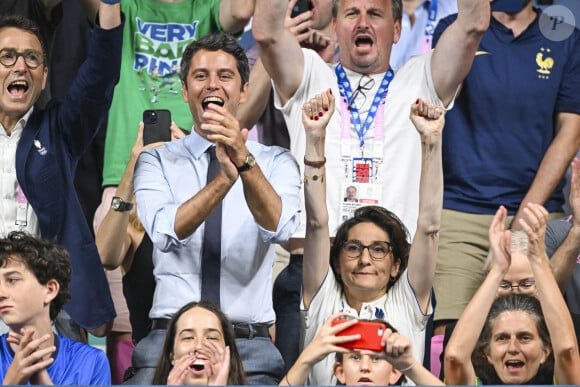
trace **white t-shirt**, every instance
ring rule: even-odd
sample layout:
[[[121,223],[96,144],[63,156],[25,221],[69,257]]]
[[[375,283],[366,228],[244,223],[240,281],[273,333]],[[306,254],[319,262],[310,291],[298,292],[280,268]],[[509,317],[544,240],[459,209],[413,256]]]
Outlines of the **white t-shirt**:
[[[359,319],[382,319],[390,323],[403,335],[409,338],[412,342],[414,356],[422,364],[425,348],[425,329],[429,317],[433,312],[431,303],[427,314],[423,314],[408,278],[408,270],[404,271],[399,279],[388,291],[384,296],[370,303],[363,303],[360,314],[348,305],[341,288],[337,281],[330,267],[327,275],[311,302],[309,309],[304,311],[304,303],[301,304],[302,321],[304,332],[304,346],[308,345],[325,322],[333,313],[344,312]],[[333,365],[335,361],[335,355],[331,354],[315,365],[308,379],[307,384],[325,386],[336,385],[336,378],[333,372]]]
[[[382,116],[378,113],[373,124],[378,125],[382,132],[375,132],[371,126],[365,137],[365,156],[378,155],[382,156],[382,163],[378,165],[376,182],[381,188],[380,201],[376,203],[394,212],[408,228],[412,238],[415,232],[418,213],[421,154],[420,137],[409,118],[410,107],[419,97],[442,106],[433,86],[430,64],[431,53],[413,58],[395,74],[386,98]],[[341,131],[341,118],[350,123],[350,111],[343,115],[340,106],[340,96],[334,67],[324,62],[315,51],[304,49],[304,72],[301,84],[293,96],[285,106],[281,106],[279,96],[275,96],[275,105],[283,112],[289,132],[291,151],[304,172],[305,135],[302,123],[301,111],[303,104],[315,95],[331,88],[337,102],[335,111],[327,128],[326,149],[327,204],[329,213],[329,224],[331,235],[334,235],[341,222],[341,206],[344,200],[343,186],[352,181],[352,166],[340,160],[344,153],[345,145],[352,157],[362,157],[358,138],[351,123],[350,138]],[[384,74],[373,75],[375,80],[373,89],[365,92],[367,98],[357,99],[360,115],[365,119]],[[302,191],[301,224],[293,237],[304,237],[306,222]],[[345,69],[353,91],[357,86],[362,75]],[[374,141],[375,137],[383,138],[382,142]]]

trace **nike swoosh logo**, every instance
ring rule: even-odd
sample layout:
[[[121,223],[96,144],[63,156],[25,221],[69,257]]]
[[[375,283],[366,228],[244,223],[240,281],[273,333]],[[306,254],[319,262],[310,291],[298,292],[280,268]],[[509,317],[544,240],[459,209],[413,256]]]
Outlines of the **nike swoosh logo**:
[[[476,51],[475,56],[486,55],[486,54],[490,54],[489,52],[485,51]]]

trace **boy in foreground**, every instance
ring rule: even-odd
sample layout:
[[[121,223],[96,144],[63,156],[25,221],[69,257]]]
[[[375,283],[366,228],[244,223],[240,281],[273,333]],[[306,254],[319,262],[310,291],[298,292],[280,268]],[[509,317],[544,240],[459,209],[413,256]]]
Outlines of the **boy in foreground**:
[[[26,233],[16,231],[10,233],[6,238],[0,239],[0,317],[9,328],[9,333],[0,336],[0,377],[5,385],[32,384],[53,385],[107,385],[111,383],[108,361],[103,351],[87,345],[53,333],[51,323],[66,302],[70,299],[69,286],[72,272],[68,253],[64,248],[52,242],[35,238]]]

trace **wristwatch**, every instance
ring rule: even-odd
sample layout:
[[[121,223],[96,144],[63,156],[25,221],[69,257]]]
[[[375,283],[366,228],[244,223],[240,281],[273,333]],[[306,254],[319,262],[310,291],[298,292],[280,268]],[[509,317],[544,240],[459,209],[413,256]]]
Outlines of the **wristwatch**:
[[[245,159],[245,163],[243,165],[239,166],[237,166],[237,171],[240,173],[244,172],[250,169],[255,165],[256,161],[254,157],[251,153],[248,153],[248,154]]]
[[[127,202],[126,202],[120,197],[116,196],[112,198],[111,207],[112,209],[116,211],[121,212],[129,211],[133,209],[133,203]]]

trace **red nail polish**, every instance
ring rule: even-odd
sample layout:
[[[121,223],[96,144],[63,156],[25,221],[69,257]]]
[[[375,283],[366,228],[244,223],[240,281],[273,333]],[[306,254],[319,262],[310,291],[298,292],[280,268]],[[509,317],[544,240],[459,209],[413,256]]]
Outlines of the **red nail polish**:
[[[420,103],[420,99],[417,99],[415,103],[415,104],[419,104]]]
[[[321,117],[323,116],[323,113],[321,112],[319,112],[318,116]]]
[[[312,116],[310,116],[310,120],[313,120],[315,118]]]
[[[333,95],[332,90],[333,89],[329,89],[330,94]]]
[[[329,108],[328,107],[324,107],[324,111],[329,111]]]
[[[314,120],[319,120],[319,118],[320,117],[316,116],[315,115]]]

